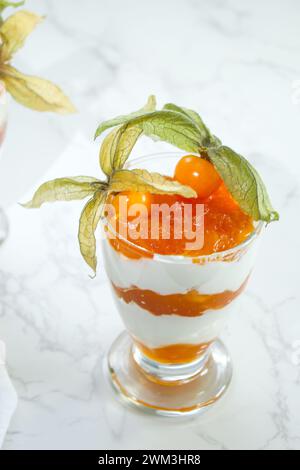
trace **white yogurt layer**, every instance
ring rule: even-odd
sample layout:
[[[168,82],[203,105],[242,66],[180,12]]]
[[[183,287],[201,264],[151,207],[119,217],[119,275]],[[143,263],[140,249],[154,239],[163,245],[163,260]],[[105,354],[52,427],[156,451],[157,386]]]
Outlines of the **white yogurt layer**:
[[[176,315],[164,315],[156,316],[132,302],[128,304],[121,299],[117,298],[114,294],[119,312],[126,327],[132,336],[149,348],[157,348],[174,344],[196,344],[205,343],[218,337],[223,329],[224,324],[228,319],[228,315],[237,308],[238,302],[235,301],[224,308],[219,310],[209,310],[199,317],[187,317]]]
[[[182,293],[195,289],[202,294],[217,294],[226,291],[237,291],[245,281],[253,268],[256,250],[256,243],[252,243],[239,259],[232,261],[212,261],[205,264],[195,264],[191,262],[176,262],[176,257],[169,257],[169,263],[166,256],[163,260],[146,258],[136,259],[129,259],[119,252],[115,251],[106,238],[103,240],[104,256],[107,274],[113,284],[120,288],[128,288],[135,286],[141,289],[150,290],[162,295]],[[219,336],[230,313],[236,309],[237,300],[233,300],[230,304],[223,308],[216,310],[208,310],[202,315],[195,317],[191,317],[176,315],[161,315],[157,316],[133,302],[127,304],[114,293],[119,312],[128,331],[148,348],[156,348],[176,344],[197,344],[209,342]]]
[[[227,290],[236,291],[243,283],[253,268],[256,249],[251,245],[248,250],[240,259],[233,261],[213,261],[205,264],[185,263],[167,262],[148,258],[134,259],[130,259],[126,257],[121,253],[114,250],[106,239],[104,241],[104,253],[106,269],[109,278],[118,287],[125,288],[136,286],[142,289],[147,289],[163,295],[175,293],[184,293],[192,289],[196,290],[203,294],[210,294],[221,293]]]

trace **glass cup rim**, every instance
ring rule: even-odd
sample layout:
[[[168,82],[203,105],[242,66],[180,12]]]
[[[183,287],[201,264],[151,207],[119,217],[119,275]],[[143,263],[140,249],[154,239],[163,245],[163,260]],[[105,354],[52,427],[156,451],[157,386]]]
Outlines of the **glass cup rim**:
[[[106,217],[102,217],[105,221],[113,235],[126,243],[133,248],[146,255],[151,255],[152,260],[169,263],[177,263],[188,264],[197,262],[202,263],[221,260],[221,259],[226,258],[234,257],[238,252],[243,251],[259,236],[262,230],[266,226],[266,222],[262,221],[257,221],[253,232],[241,243],[233,247],[226,250],[220,251],[205,255],[188,256],[180,255],[166,255],[152,252],[149,250],[136,244],[121,236],[119,233],[115,232],[113,228]],[[139,156],[126,163],[125,168],[131,168],[135,163],[139,163],[145,160],[156,158],[159,156],[170,157],[182,156],[188,154],[185,152],[173,152],[158,152]],[[197,155],[197,154],[189,151],[189,155]]]

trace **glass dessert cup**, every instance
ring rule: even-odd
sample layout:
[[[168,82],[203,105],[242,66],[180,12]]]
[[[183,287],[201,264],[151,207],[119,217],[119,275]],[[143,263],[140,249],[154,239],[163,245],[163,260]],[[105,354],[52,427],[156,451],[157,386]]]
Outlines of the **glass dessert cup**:
[[[5,137],[7,124],[7,95],[6,90],[2,82],[0,80],[0,146],[2,146]],[[0,206],[0,244],[2,244],[6,238],[8,234],[8,221],[5,213]]]
[[[168,416],[183,416],[199,412],[219,399],[228,388],[232,375],[231,360],[226,348],[219,338],[228,318],[238,306],[238,298],[245,287],[253,267],[260,233],[264,224],[258,223],[249,238],[234,248],[225,251],[197,257],[163,255],[151,253],[127,240],[114,231],[107,219],[103,218],[104,233],[103,242],[104,262],[116,304],[126,329],[113,343],[108,356],[108,368],[111,381],[115,389],[127,402],[156,414]],[[181,154],[171,153],[143,157],[131,162],[130,167],[147,169],[170,175]]]

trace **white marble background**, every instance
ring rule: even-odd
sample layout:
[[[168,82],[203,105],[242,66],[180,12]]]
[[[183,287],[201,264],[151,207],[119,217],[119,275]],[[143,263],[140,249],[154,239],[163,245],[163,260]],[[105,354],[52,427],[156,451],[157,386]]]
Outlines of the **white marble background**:
[[[300,2],[293,0],[224,1],[220,0],[97,0],[30,0],[26,8],[47,15],[47,19],[32,36],[14,62],[24,71],[43,74],[60,83],[73,99],[80,112],[77,116],[38,115],[11,102],[9,129],[0,162],[0,202],[7,207],[11,229],[9,238],[0,251],[0,337],[6,342],[9,371],[19,396],[19,404],[5,441],[4,449],[115,448],[162,449],[300,449],[300,382],[299,217],[300,47]],[[97,145],[91,142],[96,125],[102,119],[140,106],[149,93],[156,93],[161,104],[169,100],[197,109],[210,127],[223,141],[251,159],[260,170],[269,188],[274,204],[281,214],[280,222],[269,227],[263,241],[256,269],[247,291],[243,296],[241,314],[232,319],[224,336],[233,358],[235,371],[232,385],[225,398],[204,415],[184,422],[155,419],[124,408],[116,401],[103,379],[101,361],[108,347],[122,326],[114,308],[101,265],[96,280],[91,280],[79,253],[76,240],[77,222],[80,204],[61,204],[30,212],[18,206],[44,178],[69,174],[88,174],[97,171]],[[135,151],[161,149],[161,145],[146,141]]]

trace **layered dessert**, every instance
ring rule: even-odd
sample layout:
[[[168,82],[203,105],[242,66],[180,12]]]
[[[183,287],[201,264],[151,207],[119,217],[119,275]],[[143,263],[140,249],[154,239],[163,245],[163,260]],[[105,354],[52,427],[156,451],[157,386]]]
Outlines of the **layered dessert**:
[[[156,361],[170,364],[194,361],[204,352],[218,335],[233,308],[233,304],[246,285],[253,266],[255,250],[251,247],[257,229],[252,218],[244,213],[232,197],[212,165],[206,160],[198,156],[188,155],[178,159],[173,178],[192,187],[197,193],[197,198],[186,198],[176,195],[161,195],[144,192],[123,192],[111,194],[109,202],[115,208],[116,232],[104,240],[104,251],[106,270],[110,280],[114,297],[119,311],[127,329],[138,347],[144,355]],[[187,249],[188,241],[183,230],[181,238],[175,238],[176,217],[189,205],[191,209],[189,216],[194,230],[200,229],[195,209],[197,205],[203,206],[203,242],[199,248]],[[163,205],[171,208],[169,220],[170,227],[169,238],[163,238],[164,222],[160,217],[159,237],[152,239],[151,234],[151,207]],[[148,219],[148,237],[131,239],[132,225],[141,223],[140,218],[133,219],[128,214],[135,203],[138,213],[139,206],[145,206],[145,215]],[[121,225],[126,219],[131,231],[127,231],[127,238],[121,237],[120,232],[126,233]],[[120,200],[123,198],[127,204],[121,208],[127,211],[126,217],[122,217]],[[112,225],[112,220],[108,220],[107,229],[108,234]]]
[[[196,111],[170,103],[157,110],[155,96],[150,96],[144,106],[133,113],[122,115],[101,123],[96,130],[95,139],[110,129],[102,141],[99,154],[99,162],[103,177],[81,176],[58,178],[42,184],[25,207],[39,207],[46,202],[65,200],[88,199],[80,215],[78,237],[81,255],[96,275],[97,269],[98,223],[105,229],[102,238],[104,263],[117,307],[126,329],[114,342],[110,349],[107,362],[109,376],[117,391],[130,403],[167,416],[194,413],[220,398],[230,383],[232,372],[230,357],[223,343],[218,337],[247,283],[253,267],[257,243],[263,226],[278,219],[278,213],[273,210],[267,191],[259,174],[247,159],[222,143],[220,139],[212,134]],[[139,158],[128,163],[131,152],[141,135],[174,145],[182,154],[159,154]]]

